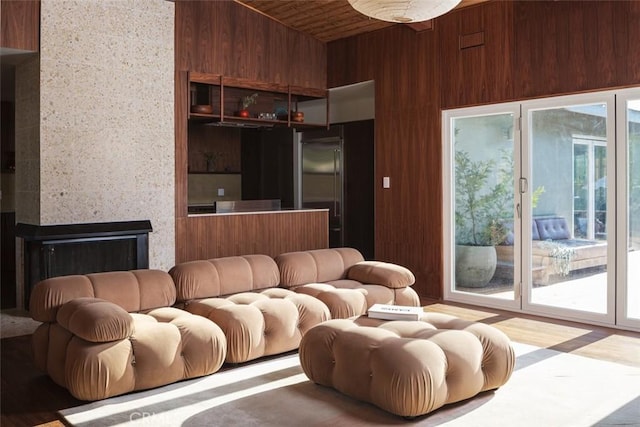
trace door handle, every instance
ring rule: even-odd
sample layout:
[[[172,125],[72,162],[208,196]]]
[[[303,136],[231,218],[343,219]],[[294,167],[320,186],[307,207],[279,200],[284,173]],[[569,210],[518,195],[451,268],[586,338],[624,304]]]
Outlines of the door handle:
[[[517,218],[520,219],[521,219],[521,207],[520,203],[518,203],[516,204],[516,208]]]
[[[528,182],[526,178],[521,177],[519,181],[520,193],[523,194],[527,192],[528,190]]]

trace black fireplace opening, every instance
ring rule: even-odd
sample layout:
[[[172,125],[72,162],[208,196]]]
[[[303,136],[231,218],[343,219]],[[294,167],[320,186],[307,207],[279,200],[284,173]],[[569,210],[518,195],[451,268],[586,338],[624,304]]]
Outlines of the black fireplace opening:
[[[138,269],[145,269],[149,267],[148,250],[148,234],[152,229],[150,220],[138,221],[74,224],[42,226],[18,223],[16,227],[16,236],[23,238],[24,264],[24,302],[27,309],[32,288],[38,282],[47,278],[76,274],[86,274],[110,271],[124,271]]]

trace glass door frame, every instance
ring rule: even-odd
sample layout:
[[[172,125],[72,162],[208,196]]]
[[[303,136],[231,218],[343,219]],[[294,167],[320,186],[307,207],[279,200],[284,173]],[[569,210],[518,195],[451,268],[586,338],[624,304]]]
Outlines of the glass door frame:
[[[606,91],[583,94],[562,96],[532,100],[522,102],[522,175],[529,183],[533,183],[532,172],[533,165],[531,133],[532,129],[532,112],[584,105],[606,104],[606,119],[607,133],[606,137],[607,157],[607,178],[611,178],[607,190],[607,196],[608,216],[617,219],[616,198],[616,160],[615,91]],[[522,249],[523,271],[529,273],[522,276],[522,310],[528,313],[550,317],[610,326],[615,324],[616,294],[616,250],[617,230],[616,223],[608,224],[607,247],[607,277],[606,292],[607,300],[605,313],[598,313],[540,304],[533,302],[533,282],[531,273],[532,267],[532,236],[530,227],[523,228],[523,242]],[[533,218],[530,194],[522,198],[522,219],[524,224],[530,224]]]
[[[628,275],[628,257],[627,238],[629,234],[629,215],[627,211],[628,206],[629,192],[627,179],[628,175],[629,160],[627,155],[629,150],[628,129],[628,101],[634,100],[640,100],[640,88],[631,88],[618,91],[616,98],[616,107],[617,115],[616,126],[617,140],[620,148],[616,153],[616,163],[618,167],[616,171],[616,179],[618,184],[617,213],[616,217],[618,245],[616,249],[618,253],[616,269],[619,273],[616,281],[617,289],[617,295],[616,324],[629,329],[640,330],[640,319],[630,318],[628,312],[629,286],[633,285],[630,281]],[[640,286],[636,281],[635,286]]]
[[[442,111],[443,147],[442,165],[444,190],[443,195],[443,253],[444,269],[443,273],[444,287],[444,299],[454,301],[513,311],[521,309],[520,286],[521,269],[519,248],[520,233],[514,233],[514,270],[513,299],[497,298],[487,295],[456,291],[455,286],[455,243],[453,238],[455,231],[454,215],[455,209],[455,171],[454,162],[455,148],[453,142],[455,131],[453,124],[454,119],[513,114],[513,147],[514,183],[513,187],[514,195],[519,195],[519,180],[514,178],[520,176],[520,144],[515,142],[520,140],[520,128],[519,124],[520,110],[520,103],[504,103],[479,107],[471,107]],[[520,218],[514,213],[514,230],[520,230],[521,226]],[[521,202],[517,200],[514,205]]]
[[[629,231],[628,204],[629,193],[627,188],[628,166],[627,152],[629,148],[628,133],[627,104],[628,100],[640,100],[640,86],[628,88],[480,106],[462,108],[442,111],[442,167],[443,189],[443,300],[501,309],[630,330],[640,331],[640,319],[628,317],[628,287],[634,284],[628,276],[627,240]],[[531,302],[531,276],[531,259],[531,245],[521,244],[522,240],[531,243],[532,233],[531,227],[521,227],[532,220],[531,195],[522,196],[518,185],[521,177],[531,182],[531,159],[529,135],[530,110],[584,104],[607,103],[607,179],[611,181],[607,192],[608,218],[616,219],[608,224],[607,237],[607,313],[603,315],[594,315],[587,312],[545,307]],[[453,118],[475,117],[503,113],[514,113],[514,188],[514,202],[522,207],[521,219],[515,215],[514,231],[519,230],[515,237],[514,245],[521,250],[514,252],[514,300],[492,298],[487,296],[455,291],[455,247],[454,232],[455,192],[453,122]]]

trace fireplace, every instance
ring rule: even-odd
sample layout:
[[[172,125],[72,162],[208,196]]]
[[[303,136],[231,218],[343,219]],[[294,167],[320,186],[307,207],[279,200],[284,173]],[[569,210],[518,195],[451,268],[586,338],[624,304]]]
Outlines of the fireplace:
[[[150,220],[138,221],[57,225],[41,226],[18,223],[16,227],[16,236],[23,239],[24,263],[24,300],[27,310],[32,287],[40,281],[47,278],[73,274],[85,274],[108,271],[145,269],[149,267],[148,252],[148,234],[152,229]]]

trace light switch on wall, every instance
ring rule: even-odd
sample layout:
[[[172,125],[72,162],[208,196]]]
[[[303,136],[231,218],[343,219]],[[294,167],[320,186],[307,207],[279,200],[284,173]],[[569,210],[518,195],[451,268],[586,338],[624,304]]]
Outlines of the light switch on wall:
[[[383,177],[383,188],[390,188],[390,177]]]
[[[218,188],[217,192],[218,196],[224,196],[224,188]]]

